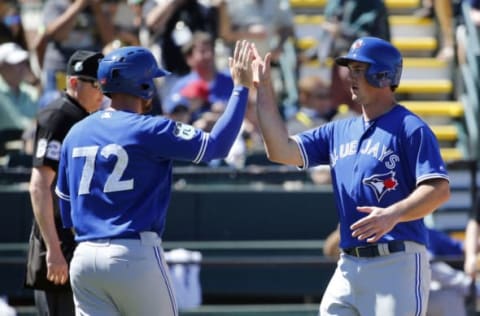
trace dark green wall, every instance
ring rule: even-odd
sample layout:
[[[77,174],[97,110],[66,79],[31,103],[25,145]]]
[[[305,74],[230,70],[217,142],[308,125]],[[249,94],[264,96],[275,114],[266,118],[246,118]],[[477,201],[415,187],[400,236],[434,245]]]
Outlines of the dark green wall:
[[[335,228],[337,220],[332,192],[328,189],[310,187],[303,190],[287,190],[278,185],[264,187],[256,185],[195,185],[182,190],[175,190],[173,193],[163,240],[177,245],[184,241],[232,241],[232,246],[236,245],[235,241],[308,240],[322,240]],[[261,264],[207,264],[202,267],[201,279],[204,295],[225,296],[249,296],[261,295],[266,297],[308,295],[320,295],[333,271],[333,265]],[[28,242],[32,216],[31,206],[26,184],[0,187],[0,295],[11,295],[16,297],[31,296],[31,292],[22,288],[25,253],[20,244]],[[223,260],[230,258],[265,257],[288,255],[308,255],[321,256],[321,243],[317,248],[268,250],[244,248],[240,249],[204,249],[204,259],[219,258]],[[7,251],[1,243],[20,243],[19,249]]]

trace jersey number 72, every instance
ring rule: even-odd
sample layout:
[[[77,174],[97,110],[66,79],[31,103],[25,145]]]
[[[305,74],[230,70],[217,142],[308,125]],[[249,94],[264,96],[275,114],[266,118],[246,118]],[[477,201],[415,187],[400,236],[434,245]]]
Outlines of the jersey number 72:
[[[127,151],[121,146],[117,144],[109,144],[100,149],[100,154],[107,159],[111,154],[117,157],[115,165],[112,171],[108,176],[103,188],[104,193],[121,191],[132,190],[134,186],[134,179],[120,180],[128,164],[129,159]],[[89,194],[95,167],[95,162],[100,146],[87,146],[85,147],[74,147],[72,154],[73,158],[85,157],[85,162],[83,166],[82,173],[79,185],[79,195],[84,194]]]

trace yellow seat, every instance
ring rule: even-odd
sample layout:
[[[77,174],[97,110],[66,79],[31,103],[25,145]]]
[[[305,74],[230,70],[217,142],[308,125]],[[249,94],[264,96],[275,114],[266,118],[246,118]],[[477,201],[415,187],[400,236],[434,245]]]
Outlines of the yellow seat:
[[[433,19],[427,18],[423,18],[414,16],[402,15],[393,15],[389,17],[389,22],[392,27],[400,25],[410,25],[415,26],[420,25],[424,26],[426,25],[430,25],[434,23]],[[324,15],[320,14],[296,14],[294,17],[294,24],[299,26],[307,24],[308,25],[318,25],[323,23],[325,19]]]
[[[464,158],[464,156],[462,152],[456,148],[450,148],[446,147],[448,148],[442,148],[440,149],[442,158],[445,160],[443,161],[451,161],[460,160]]]
[[[437,46],[437,40],[433,37],[398,37],[392,39],[392,43],[402,52],[413,51],[427,51],[429,52],[435,50]],[[298,38],[296,43],[297,47],[301,50],[305,50],[309,49],[313,47],[317,44],[317,39],[313,36],[305,36]]]
[[[432,51],[437,48],[437,40],[433,37],[417,37],[411,36],[413,37],[397,37],[392,39],[392,44],[398,48],[401,52],[410,51]]]
[[[433,132],[439,141],[450,141],[452,142],[457,140],[458,138],[458,132],[457,128],[453,125],[432,125],[430,126]]]
[[[459,118],[463,117],[464,113],[464,109],[462,104],[458,101],[421,101],[410,100],[398,102],[413,112],[421,116],[444,116],[454,118]]]
[[[387,8],[392,9],[399,9],[418,8],[420,5],[420,0],[385,0]],[[320,8],[325,6],[328,0],[290,0],[290,5],[293,9],[298,8]]]
[[[399,93],[424,94],[450,94],[453,90],[453,83],[449,80],[436,79],[428,80],[415,80],[411,79],[409,80],[405,80],[401,81],[399,86],[396,91]]]

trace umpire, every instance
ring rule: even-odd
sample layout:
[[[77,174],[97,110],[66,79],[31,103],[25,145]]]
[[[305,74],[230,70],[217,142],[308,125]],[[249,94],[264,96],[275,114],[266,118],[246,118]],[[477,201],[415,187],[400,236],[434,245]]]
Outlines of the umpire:
[[[80,50],[72,55],[67,64],[67,74],[66,91],[39,112],[37,116],[37,124],[34,145],[33,165],[29,188],[34,217],[29,243],[29,252],[26,270],[25,287],[35,289],[34,294],[36,307],[39,315],[60,316],[75,315],[72,290],[68,281],[68,266],[74,251],[75,243],[72,231],[62,227],[58,206],[58,200],[53,191],[56,181],[61,145],[67,133],[74,124],[100,108],[103,98],[97,79],[97,72],[99,61],[103,57],[102,53]]]

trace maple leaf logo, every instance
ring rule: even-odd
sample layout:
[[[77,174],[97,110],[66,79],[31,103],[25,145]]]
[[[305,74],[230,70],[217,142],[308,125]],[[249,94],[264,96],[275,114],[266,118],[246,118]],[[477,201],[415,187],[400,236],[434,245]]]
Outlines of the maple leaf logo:
[[[395,177],[395,172],[393,171],[388,172],[388,173],[372,175],[371,177],[363,179],[362,183],[367,185],[372,188],[375,194],[378,201],[380,201],[387,192],[395,190],[398,185],[398,181]]]

